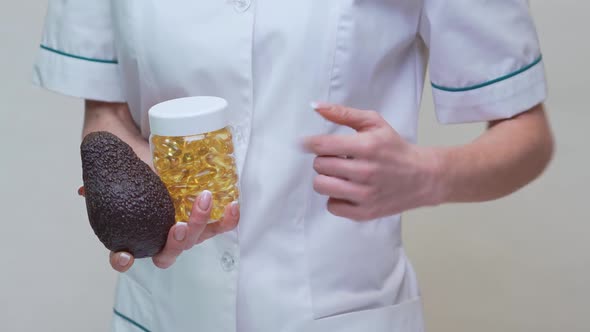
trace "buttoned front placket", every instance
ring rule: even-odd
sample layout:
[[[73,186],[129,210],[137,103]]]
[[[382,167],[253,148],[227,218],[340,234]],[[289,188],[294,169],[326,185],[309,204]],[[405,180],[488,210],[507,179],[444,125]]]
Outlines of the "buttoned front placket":
[[[235,63],[241,70],[235,74],[239,76],[239,81],[229,82],[228,89],[237,89],[232,94],[236,97],[230,107],[233,119],[232,124],[233,128],[236,160],[239,175],[243,173],[251,132],[254,102],[253,97],[253,43],[255,15],[255,0],[227,0],[228,10],[232,10],[235,14],[231,26],[226,27],[233,30],[235,44],[231,47],[235,51],[234,56]],[[219,252],[219,267],[227,278],[228,295],[231,296],[231,300],[225,302],[227,307],[223,311],[222,315],[227,316],[220,320],[225,325],[223,331],[239,332],[240,330],[237,324],[237,307],[238,281],[240,250],[238,239],[238,229],[223,235]],[[242,210],[248,208],[248,198],[242,193],[240,200]]]

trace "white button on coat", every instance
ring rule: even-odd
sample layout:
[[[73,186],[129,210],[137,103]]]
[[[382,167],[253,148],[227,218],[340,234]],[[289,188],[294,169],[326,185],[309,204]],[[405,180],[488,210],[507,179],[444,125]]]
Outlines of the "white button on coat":
[[[235,268],[235,264],[236,264],[234,256],[227,252],[225,252],[222,257],[221,259],[221,263],[223,270],[227,272],[231,271]]]
[[[230,2],[234,4],[235,9],[239,12],[244,12],[249,9],[249,8],[251,4],[251,0],[229,0]]]
[[[423,332],[420,296],[415,275],[402,246],[400,216],[361,223],[332,216],[326,209],[326,199],[312,191],[312,157],[301,152],[300,139],[307,135],[351,132],[319,118],[309,107],[310,101],[324,101],[377,111],[408,141],[416,141],[418,114],[428,60],[438,119],[444,123],[483,121],[511,117],[543,101],[546,95],[543,64],[535,30],[526,0],[477,1],[469,0],[377,0],[355,1],[331,0],[233,0],[170,1],[138,0],[111,1],[51,0],[42,45],[35,71],[35,82],[49,89],[81,98],[128,103],[137,125],[146,139],[149,134],[148,109],[159,102],[184,96],[209,95],[222,97],[229,101],[241,182],[241,219],[239,230],[212,239],[184,253],[170,270],[158,270],[150,260],[138,260],[130,271],[120,276],[113,316],[113,331],[299,332]]]

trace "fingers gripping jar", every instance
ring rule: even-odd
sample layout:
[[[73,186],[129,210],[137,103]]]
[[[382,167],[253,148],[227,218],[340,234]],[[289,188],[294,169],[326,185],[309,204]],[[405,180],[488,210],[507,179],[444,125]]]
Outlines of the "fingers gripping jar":
[[[174,203],[177,222],[187,222],[194,202],[199,194],[206,190],[212,193],[211,223],[223,219],[224,208],[239,198],[238,178],[234,154],[234,146],[232,140],[232,131],[229,125],[227,103],[224,99],[216,97],[189,97],[170,100],[153,106],[149,111],[149,117],[151,133],[150,144],[153,156],[153,163],[156,171],[168,189]]]

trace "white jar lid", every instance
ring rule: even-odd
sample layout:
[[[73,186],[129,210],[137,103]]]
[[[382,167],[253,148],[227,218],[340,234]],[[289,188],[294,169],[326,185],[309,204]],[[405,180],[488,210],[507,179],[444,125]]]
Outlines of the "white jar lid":
[[[188,136],[206,133],[221,129],[229,125],[228,112],[227,108],[228,104],[226,100],[218,97],[204,96],[196,96],[169,100],[155,105],[149,109],[149,118],[151,134],[159,136]]]

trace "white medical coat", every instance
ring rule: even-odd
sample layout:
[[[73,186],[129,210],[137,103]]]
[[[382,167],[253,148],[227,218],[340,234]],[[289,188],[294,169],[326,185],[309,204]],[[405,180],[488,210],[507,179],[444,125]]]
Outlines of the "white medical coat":
[[[423,330],[420,296],[415,275],[402,246],[399,215],[362,223],[332,216],[326,209],[326,199],[312,191],[312,156],[302,153],[299,142],[306,135],[350,132],[319,117],[309,107],[311,100],[337,103],[357,108],[377,110],[408,142],[416,139],[418,114],[428,59],[437,115],[444,124],[509,118],[545,100],[546,90],[541,52],[526,0],[305,0],[291,1],[269,0],[112,0],[51,0],[35,74],[36,83],[51,90],[86,99],[128,103],[134,119],[146,139],[149,134],[148,109],[155,104],[172,98],[201,95],[221,96],[229,101],[241,180],[241,221],[237,230],[215,238],[183,254],[172,268],[160,271],[148,260],[136,261],[133,268],[119,278],[113,318],[113,331],[218,332],[418,332]]]

